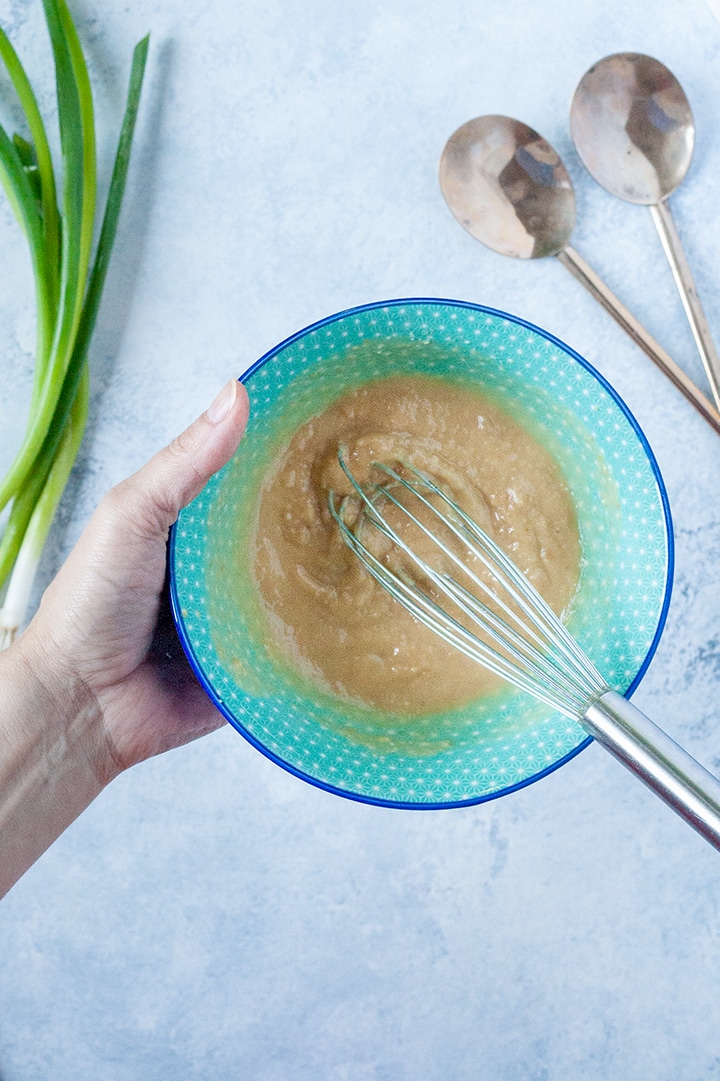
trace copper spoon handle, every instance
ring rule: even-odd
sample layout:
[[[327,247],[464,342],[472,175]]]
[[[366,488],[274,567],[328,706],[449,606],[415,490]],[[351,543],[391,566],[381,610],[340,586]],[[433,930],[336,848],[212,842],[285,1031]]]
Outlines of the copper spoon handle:
[[[675,280],[713,395],[716,405],[720,406],[720,361],[694,281],[669,208],[666,202],[649,205],[650,211]]]
[[[569,245],[557,253],[557,258],[614,318],[618,323],[696,408],[716,432],[720,433],[720,413],[664,349],[638,321],[577,252]]]

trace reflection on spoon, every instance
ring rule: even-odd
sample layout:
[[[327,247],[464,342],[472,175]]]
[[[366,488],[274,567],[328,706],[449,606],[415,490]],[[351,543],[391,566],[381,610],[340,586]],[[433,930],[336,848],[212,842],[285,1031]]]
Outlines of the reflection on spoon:
[[[524,123],[502,116],[484,116],[470,121],[457,130],[447,142],[440,161],[440,184],[447,203],[457,219],[474,237],[493,250],[505,255],[527,259],[555,255],[567,247],[575,222],[575,198],[570,178],[560,158],[549,144]]]
[[[454,216],[470,234],[490,249],[507,256],[528,259],[555,255],[697,408],[715,429],[720,433],[720,414],[669,355],[627,309],[569,243],[575,221],[575,195],[569,175],[557,152],[533,129],[514,119],[497,115],[488,115],[471,120],[458,129],[447,142],[440,160],[439,175],[442,192]]]
[[[630,202],[649,206],[675,279],[716,403],[720,404],[720,361],[666,200],[685,178],[692,157],[695,129],[689,102],[677,79],[661,62],[642,54],[618,53],[601,60],[584,75],[574,95],[570,116],[572,136],[580,158],[594,179],[613,195]]]

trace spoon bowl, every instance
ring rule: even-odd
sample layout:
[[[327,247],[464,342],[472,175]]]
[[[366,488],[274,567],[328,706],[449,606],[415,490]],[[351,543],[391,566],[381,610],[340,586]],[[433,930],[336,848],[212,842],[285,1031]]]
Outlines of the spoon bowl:
[[[662,201],[675,191],[686,175],[693,155],[695,131],[690,104],[680,83],[664,64],[648,56],[632,53],[619,53],[608,57],[593,66],[582,78],[576,90],[571,107],[570,121],[573,140],[583,164],[598,183],[615,196],[636,204],[651,205]]]
[[[448,140],[440,160],[439,174],[441,189],[451,211],[462,226],[484,245],[501,254],[522,259],[540,258],[557,254],[567,246],[574,228],[576,212],[574,191],[568,172],[556,151],[532,128],[514,119],[499,115],[478,117],[462,125]]]

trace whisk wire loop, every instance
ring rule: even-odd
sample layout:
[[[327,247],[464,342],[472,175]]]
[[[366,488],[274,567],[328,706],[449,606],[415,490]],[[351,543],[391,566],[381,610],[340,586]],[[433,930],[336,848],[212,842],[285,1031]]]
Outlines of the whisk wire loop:
[[[583,713],[589,701],[608,688],[606,683],[570,637],[554,613],[501,549],[466,515],[432,479],[408,463],[403,463],[410,479],[383,463],[373,463],[389,480],[364,487],[359,484],[346,463],[343,447],[338,454],[340,464],[360,500],[364,512],[351,528],[344,518],[345,501],[338,511],[331,493],[330,509],[346,541],[373,577],[418,619],[453,646],[520,689],[527,691],[567,716],[576,718]],[[366,546],[360,537],[365,523],[372,525],[406,555],[429,583],[450,600],[464,618],[482,633],[484,641],[437,602],[420,582],[401,568],[392,569]],[[391,524],[382,510],[389,501],[442,552],[501,613],[497,612],[448,573],[435,569]],[[398,488],[417,500],[489,573],[496,589],[483,579],[395,493]],[[426,495],[436,496],[449,514]]]
[[[419,591],[415,585],[392,572],[357,540],[350,528],[335,511],[333,503],[331,508],[349,545],[375,580],[418,619],[447,642],[472,659],[481,663],[496,674],[544,701],[553,708],[575,717],[575,712],[569,711],[565,700],[553,695],[546,684],[538,683],[522,673],[509,661],[483,643],[428,596]]]
[[[374,577],[415,616],[447,642],[500,677],[568,716],[576,717],[582,705],[574,687],[566,682],[560,693],[558,676],[547,667],[545,679],[536,678],[519,664],[526,662],[526,657],[515,651],[509,643],[496,636],[508,658],[486,644],[450,615],[428,596],[418,591],[415,585],[393,574],[372,556],[361,552],[359,556]],[[544,659],[537,653],[537,671],[541,671]],[[490,629],[483,625],[483,630],[490,636]]]
[[[432,512],[461,540],[490,573],[494,581],[502,586],[521,611],[522,615],[503,604],[501,599],[454,554],[445,550],[476,584],[497,601],[508,616],[522,628],[524,634],[531,636],[545,648],[552,647],[558,661],[566,659],[568,663],[568,673],[575,676],[579,668],[594,687],[606,685],[597,671],[544,599],[501,548],[427,475],[409,464],[405,465],[417,479],[448,506],[458,521],[457,525],[448,518],[412,484],[383,462],[376,466],[414,494]],[[444,548],[430,530],[421,526],[426,534]],[[527,616],[532,616],[532,624],[528,625]],[[399,507],[401,502],[393,500]]]

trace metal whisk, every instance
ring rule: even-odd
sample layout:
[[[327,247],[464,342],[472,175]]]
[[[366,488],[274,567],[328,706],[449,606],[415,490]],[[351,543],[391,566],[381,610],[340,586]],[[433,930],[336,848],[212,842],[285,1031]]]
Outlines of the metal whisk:
[[[406,462],[400,472],[383,463],[373,463],[381,480],[371,485],[361,486],[348,467],[343,447],[337,458],[355,493],[339,502],[330,494],[330,508],[344,539],[376,581],[427,627],[481,665],[580,723],[582,727],[720,851],[720,782],[625,698],[612,689],[527,578],[493,540],[430,477]],[[391,541],[390,555],[375,552],[365,536],[369,526]],[[417,537],[427,537],[434,556],[428,560],[407,538],[408,523]]]

